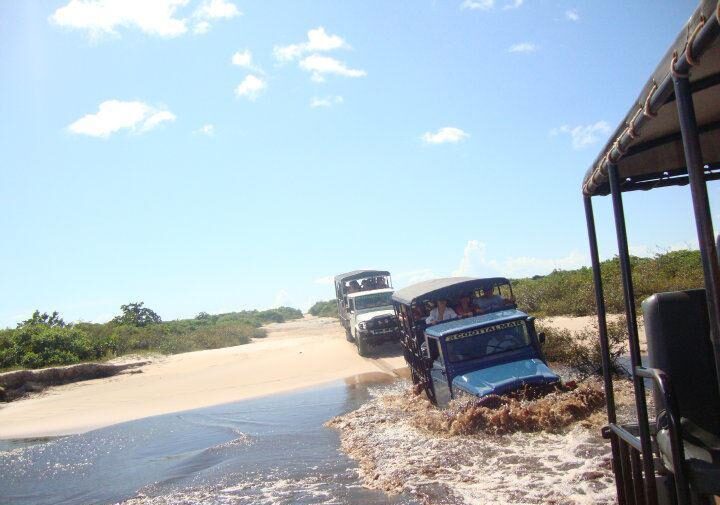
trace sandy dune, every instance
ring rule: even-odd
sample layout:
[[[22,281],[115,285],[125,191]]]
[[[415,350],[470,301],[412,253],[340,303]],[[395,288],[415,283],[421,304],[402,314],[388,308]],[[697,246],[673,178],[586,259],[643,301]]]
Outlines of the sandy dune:
[[[301,388],[341,379],[352,381],[362,380],[362,374],[402,373],[404,363],[399,346],[382,346],[374,357],[364,359],[358,355],[355,346],[345,340],[344,333],[335,319],[307,317],[301,320],[268,326],[268,337],[242,346],[181,354],[161,358],[142,368],[142,373],[122,375],[51,388],[41,395],[0,406],[0,439],[21,438],[77,433],[129,420],[219,404]]]

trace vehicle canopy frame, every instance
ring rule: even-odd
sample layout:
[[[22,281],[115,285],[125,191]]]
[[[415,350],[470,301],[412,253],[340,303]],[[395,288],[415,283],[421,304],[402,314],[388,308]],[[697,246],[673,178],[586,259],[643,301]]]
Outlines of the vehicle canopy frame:
[[[643,88],[639,98],[601,151],[583,179],[582,190],[591,256],[607,407],[608,424],[602,434],[610,440],[618,501],[621,505],[710,503],[710,496],[720,494],[720,464],[718,447],[705,447],[714,458],[710,463],[684,457],[686,448],[693,447],[690,440],[701,445],[706,439],[693,436],[701,432],[681,411],[683,379],[662,369],[642,366],[631,264],[622,195],[626,192],[689,184],[704,276],[704,293],[679,292],[654,295],[643,303],[643,311],[657,309],[662,300],[679,293],[685,299],[702,299],[707,325],[707,335],[688,335],[691,339],[707,341],[711,366],[705,370],[712,402],[707,406],[718,424],[720,416],[713,414],[720,387],[720,271],[706,183],[720,177],[720,1],[702,0]],[[611,195],[626,316],[635,402],[636,423],[619,425],[611,375],[606,313],[592,197]],[[656,340],[661,343],[668,337],[661,324],[654,324],[655,313],[646,312],[646,331],[648,339],[648,359],[651,365],[662,360],[651,344]],[[644,380],[652,380],[656,407],[662,414],[655,426],[650,427]]]

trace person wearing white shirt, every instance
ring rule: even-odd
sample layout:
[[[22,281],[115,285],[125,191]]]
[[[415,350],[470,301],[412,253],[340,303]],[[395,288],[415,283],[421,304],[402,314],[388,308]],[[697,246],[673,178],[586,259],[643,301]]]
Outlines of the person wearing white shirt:
[[[447,306],[447,300],[441,299],[437,301],[437,306],[431,310],[430,315],[426,319],[426,324],[431,325],[444,321],[457,318],[456,312],[451,308]]]

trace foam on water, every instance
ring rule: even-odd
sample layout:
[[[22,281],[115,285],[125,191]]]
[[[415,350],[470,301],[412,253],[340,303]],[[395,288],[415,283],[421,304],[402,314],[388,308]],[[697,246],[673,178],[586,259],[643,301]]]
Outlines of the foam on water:
[[[604,420],[602,394],[599,383],[587,383],[570,392],[556,393],[538,400],[502,400],[495,409],[467,401],[455,403],[446,411],[436,409],[424,397],[413,395],[407,384],[385,389],[356,411],[332,419],[327,425],[340,431],[342,450],[359,462],[361,477],[366,486],[392,493],[408,492],[428,503],[471,503],[566,504],[615,503],[615,488],[610,465],[609,445],[599,435]]]

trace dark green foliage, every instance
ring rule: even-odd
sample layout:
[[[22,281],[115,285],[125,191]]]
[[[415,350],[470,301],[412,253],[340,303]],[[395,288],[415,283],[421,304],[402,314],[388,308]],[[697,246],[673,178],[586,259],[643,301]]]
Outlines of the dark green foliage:
[[[591,268],[584,267],[576,270],[562,271],[555,271],[546,276],[521,279],[513,281],[513,289],[519,308],[537,315],[565,315],[582,316],[596,313]],[[703,275],[699,251],[682,250],[658,254],[652,258],[631,257],[631,261],[637,307],[646,298],[654,293],[702,287],[703,283]],[[624,312],[624,305],[618,258],[614,258],[601,263],[601,271],[607,311],[613,313]]]
[[[162,322],[160,316],[152,310],[144,306],[143,308],[144,302],[136,302],[125,305],[121,305],[122,314],[113,318],[112,323],[142,327],[152,324],[156,324]]]
[[[37,312],[16,329],[0,330],[0,369],[17,368],[35,368],[76,363],[82,361],[94,360],[136,352],[149,351],[169,354],[247,344],[252,338],[263,338],[266,334],[262,325],[272,322],[281,322],[302,317],[302,311],[287,307],[262,311],[253,310],[216,315],[204,313],[193,319],[161,322],[155,313],[137,303],[122,306],[123,314],[106,324],[84,323],[66,326],[55,312],[50,316]]]
[[[35,310],[30,319],[25,320],[17,325],[18,328],[25,326],[32,325],[43,324],[50,327],[65,327],[66,325],[63,319],[59,317],[59,313],[55,310],[50,316],[47,312],[40,314],[39,310]]]
[[[566,364],[574,368],[584,376],[595,375],[602,375],[602,360],[599,342],[597,321],[593,325],[577,332],[556,328],[537,322],[537,331],[546,333],[546,341],[542,349],[546,359],[551,362],[557,362]],[[618,359],[627,352],[626,345],[628,339],[626,322],[624,318],[608,321],[607,330],[609,343],[610,365],[611,372],[616,374],[622,371],[622,367],[618,364]]]
[[[338,312],[337,303],[335,299],[324,301],[318,301],[309,309],[309,313],[314,316],[323,317],[338,317]]]

